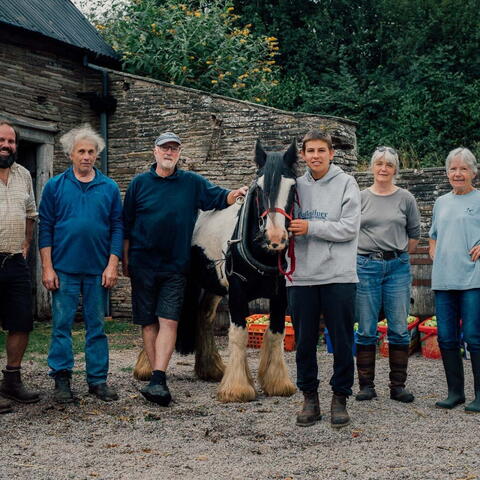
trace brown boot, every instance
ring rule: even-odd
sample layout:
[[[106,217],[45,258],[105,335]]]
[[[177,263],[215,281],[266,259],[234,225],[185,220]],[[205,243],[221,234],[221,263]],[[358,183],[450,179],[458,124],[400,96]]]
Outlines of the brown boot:
[[[376,345],[363,345],[357,344],[356,348],[357,350],[357,354],[356,358],[357,368],[360,390],[355,397],[357,401],[371,400],[377,396],[374,386],[375,367],[376,349]]]
[[[338,394],[334,392],[332,397],[331,408],[331,426],[335,428],[339,428],[348,425],[350,422],[350,418],[347,411],[346,406],[347,396],[342,394]]]
[[[405,388],[405,384],[407,376],[407,371],[409,352],[409,345],[401,345],[389,344],[390,381],[390,398],[405,403],[413,402],[414,396]]]
[[[6,399],[0,396],[0,414],[12,412],[12,404]]]
[[[321,414],[319,404],[319,399],[317,390],[312,392],[303,392],[304,398],[304,402],[301,411],[297,415],[296,425],[300,426],[305,427],[314,425],[317,421],[321,420]]]
[[[4,396],[17,402],[24,403],[34,403],[39,401],[40,399],[38,392],[31,392],[26,389],[23,384],[21,378],[20,368],[13,370],[3,370],[3,380],[0,385],[0,393]]]

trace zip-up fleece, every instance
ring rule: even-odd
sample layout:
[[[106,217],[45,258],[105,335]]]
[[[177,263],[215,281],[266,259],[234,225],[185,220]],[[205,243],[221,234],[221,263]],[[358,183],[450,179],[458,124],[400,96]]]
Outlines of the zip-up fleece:
[[[307,235],[295,237],[296,268],[292,278],[292,282],[287,281],[287,286],[300,286],[321,285],[335,283],[354,283],[358,282],[356,270],[356,259],[360,221],[361,204],[359,188],[354,178],[335,165],[331,164],[326,175],[318,180],[314,179],[309,170],[301,177],[297,179],[297,190],[299,198],[299,204],[296,208],[296,218],[306,219],[309,223]]]
[[[95,176],[84,191],[73,173],[74,169],[70,168],[64,172],[50,179],[44,188],[39,208],[39,248],[52,247],[52,260],[54,269],[64,273],[101,275],[106,267],[111,253],[121,258],[123,246],[122,206],[119,188],[115,182],[95,168]]]

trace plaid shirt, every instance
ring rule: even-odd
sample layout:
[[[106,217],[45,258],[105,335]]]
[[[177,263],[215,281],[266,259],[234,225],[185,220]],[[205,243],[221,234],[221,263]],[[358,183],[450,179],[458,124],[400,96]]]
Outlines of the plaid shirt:
[[[22,253],[22,244],[25,239],[26,223],[26,219],[35,219],[38,215],[36,207],[31,176],[28,170],[22,166],[14,162],[10,169],[7,185],[2,181],[0,181],[0,252],[17,253]]]

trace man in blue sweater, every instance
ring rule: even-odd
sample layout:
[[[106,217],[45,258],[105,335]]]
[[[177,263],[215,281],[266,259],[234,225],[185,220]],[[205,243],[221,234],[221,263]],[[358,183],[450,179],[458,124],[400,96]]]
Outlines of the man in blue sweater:
[[[140,390],[149,401],[165,406],[171,402],[171,396],[166,381],[166,370],[175,346],[178,322],[182,307],[186,272],[189,263],[191,241],[198,210],[222,209],[234,203],[237,197],[245,195],[247,188],[230,191],[214,185],[199,174],[177,168],[181,150],[181,139],[173,132],[165,132],[156,139],[153,153],[156,161],[147,172],[136,176],[131,182],[127,190],[124,202],[124,215],[125,233],[123,267],[124,274],[130,276],[132,287],[132,306],[134,322],[142,326],[144,348],[152,368],[150,384]]]
[[[121,198],[117,184],[94,167],[95,161],[105,145],[103,140],[88,124],[69,131],[60,140],[64,150],[72,162],[72,167],[49,180],[45,186],[40,205],[39,245],[43,269],[42,280],[45,287],[52,292],[52,312],[53,322],[51,343],[48,356],[49,373],[55,380],[55,400],[60,403],[71,403],[74,399],[70,384],[74,360],[72,346],[71,330],[81,293],[83,302],[83,315],[86,331],[85,355],[87,380],[90,393],[105,401],[117,400],[118,396],[106,383],[109,363],[108,342],[104,329],[104,320],[108,289],[116,285],[118,263],[122,252],[123,232]]]

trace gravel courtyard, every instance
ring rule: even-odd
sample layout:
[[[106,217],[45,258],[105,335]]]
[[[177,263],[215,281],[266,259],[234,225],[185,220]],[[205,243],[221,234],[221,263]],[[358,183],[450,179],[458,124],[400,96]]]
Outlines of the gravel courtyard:
[[[318,353],[322,377],[320,391],[323,420],[311,428],[295,427],[295,415],[303,400],[299,392],[290,398],[270,398],[259,393],[256,401],[245,404],[220,404],[215,400],[216,384],[198,381],[193,374],[194,356],[173,356],[168,380],[175,400],[170,408],[157,407],[146,402],[138,392],[141,383],[133,379],[132,370],[139,348],[111,351],[111,382],[122,396],[118,402],[106,404],[88,395],[82,371],[83,355],[78,356],[78,370],[73,379],[78,403],[66,406],[55,405],[51,396],[53,382],[46,374],[47,368],[44,359],[31,360],[24,366],[24,379],[43,392],[42,400],[36,405],[15,405],[14,413],[0,416],[2,447],[0,451],[0,479],[9,479],[186,479],[244,480],[249,479],[458,479],[469,480],[480,479],[480,415],[466,414],[461,406],[450,412],[436,409],[433,403],[444,395],[446,389],[441,361],[425,359],[418,354],[411,356],[408,386],[417,397],[413,404],[400,404],[388,398],[388,359],[378,357],[376,382],[379,398],[370,402],[357,402],[351,397],[348,406],[353,423],[337,432],[329,424],[330,389],[328,385],[332,359],[322,348]],[[472,378],[469,361],[465,361],[468,402],[472,397]],[[250,366],[255,375],[258,364],[258,350],[249,350]],[[286,358],[293,377],[295,372],[295,352],[286,352]],[[226,356],[226,338],[218,338],[222,354]]]

